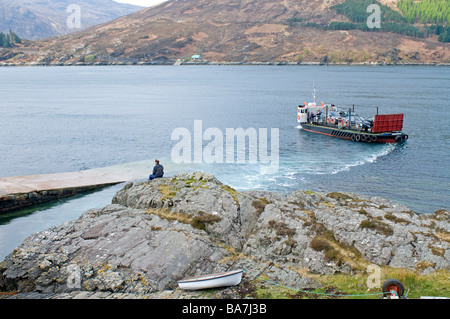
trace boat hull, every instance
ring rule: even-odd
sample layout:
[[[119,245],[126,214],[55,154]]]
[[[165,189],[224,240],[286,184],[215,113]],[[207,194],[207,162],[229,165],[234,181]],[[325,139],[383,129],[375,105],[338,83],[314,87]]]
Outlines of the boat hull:
[[[398,143],[404,141],[408,139],[408,135],[401,132],[379,133],[375,133],[363,132],[354,130],[346,129],[340,129],[335,127],[319,125],[307,123],[302,123],[301,125],[302,129],[306,131],[320,134],[358,142],[373,143]]]
[[[187,278],[178,282],[179,288],[186,290],[198,290],[214,288],[222,287],[235,286],[239,284],[242,278],[243,270],[238,270],[234,271],[226,272],[202,276]]]

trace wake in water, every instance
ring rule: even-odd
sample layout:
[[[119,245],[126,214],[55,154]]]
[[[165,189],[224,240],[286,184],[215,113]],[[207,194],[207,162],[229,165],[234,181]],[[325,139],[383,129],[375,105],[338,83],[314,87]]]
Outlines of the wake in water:
[[[284,191],[288,192],[309,187],[313,180],[328,175],[337,175],[342,172],[349,171],[356,166],[368,165],[389,154],[394,150],[395,146],[390,144],[370,145],[360,144],[337,140],[338,141],[329,141],[323,146],[311,145],[307,148],[292,148],[280,150],[280,163],[277,171],[273,167],[256,164],[188,164],[181,166],[184,171],[201,170],[213,174],[222,182],[240,191],[251,190]]]

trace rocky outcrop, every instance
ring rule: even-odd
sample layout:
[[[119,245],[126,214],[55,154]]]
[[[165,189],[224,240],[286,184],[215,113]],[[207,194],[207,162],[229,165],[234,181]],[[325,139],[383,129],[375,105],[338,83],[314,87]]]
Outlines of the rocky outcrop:
[[[347,193],[332,193],[326,194],[303,191],[298,191],[288,195],[260,191],[239,192],[220,182],[212,175],[198,172],[179,174],[173,177],[151,181],[129,183],[115,195],[110,205],[101,209],[87,211],[78,219],[30,236],[0,264],[0,291],[39,291],[45,293],[66,293],[76,290],[147,294],[175,288],[179,279],[189,276],[240,268],[251,274],[264,274],[269,279],[298,289],[316,287],[320,284],[309,277],[309,273],[322,274],[364,272],[369,264],[416,269],[427,272],[437,269],[448,269],[450,264],[449,235],[449,211],[442,210],[430,215],[417,215],[404,206],[379,198]]]

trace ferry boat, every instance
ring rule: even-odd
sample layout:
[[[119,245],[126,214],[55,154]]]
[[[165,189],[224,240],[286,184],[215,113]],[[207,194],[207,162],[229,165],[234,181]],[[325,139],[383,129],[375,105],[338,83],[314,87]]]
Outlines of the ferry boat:
[[[355,113],[354,107],[347,110],[339,108],[332,104],[324,104],[323,102],[319,105],[316,104],[315,89],[313,95],[315,101],[298,106],[297,116],[297,120],[303,130],[310,132],[321,134],[357,142],[374,143],[397,143],[405,141],[409,138],[408,135],[402,132],[403,124],[404,114],[376,115],[373,120],[363,118]]]

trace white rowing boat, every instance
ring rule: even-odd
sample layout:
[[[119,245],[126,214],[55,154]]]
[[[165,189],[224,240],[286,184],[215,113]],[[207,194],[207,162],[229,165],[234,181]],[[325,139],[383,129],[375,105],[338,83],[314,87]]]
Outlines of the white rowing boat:
[[[188,278],[178,281],[178,284],[181,289],[188,290],[197,290],[214,288],[231,286],[235,286],[239,284],[242,278],[243,270],[237,270],[233,271],[212,274]]]

